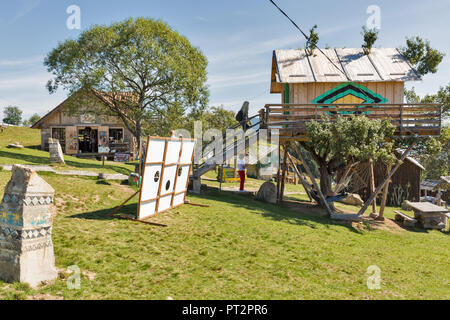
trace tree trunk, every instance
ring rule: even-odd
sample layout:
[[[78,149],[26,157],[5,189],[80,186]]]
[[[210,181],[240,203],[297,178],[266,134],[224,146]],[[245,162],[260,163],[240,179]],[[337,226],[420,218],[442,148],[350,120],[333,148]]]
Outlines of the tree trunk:
[[[320,178],[320,188],[325,198],[327,198],[331,196],[332,192],[332,174],[330,174],[326,165],[321,165],[319,166]],[[333,203],[329,203],[329,205],[334,211],[334,207]],[[321,204],[322,207],[325,207],[325,204]]]
[[[136,131],[137,147],[137,151],[139,158],[139,173],[141,176],[143,171],[142,164],[142,160],[144,156],[144,152],[142,149],[142,130],[141,123],[139,120],[136,124]]]

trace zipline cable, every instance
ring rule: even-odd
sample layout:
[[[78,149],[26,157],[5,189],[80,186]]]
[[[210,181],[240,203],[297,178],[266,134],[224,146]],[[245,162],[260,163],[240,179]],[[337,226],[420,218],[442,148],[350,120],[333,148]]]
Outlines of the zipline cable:
[[[268,0],[291,22],[298,30],[299,30],[306,39],[308,43],[310,43],[310,39],[301,29],[282,9],[272,0]],[[351,80],[346,73],[337,66],[336,65],[320,48],[315,45],[314,44],[315,49],[319,50],[335,68],[341,72],[347,79],[348,81],[352,81]]]

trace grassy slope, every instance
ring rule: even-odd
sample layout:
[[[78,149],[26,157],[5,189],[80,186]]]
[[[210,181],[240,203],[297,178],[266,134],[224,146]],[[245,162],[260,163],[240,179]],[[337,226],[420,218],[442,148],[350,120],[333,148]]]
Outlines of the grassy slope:
[[[40,142],[40,131],[21,127],[9,127],[2,133],[0,133],[0,164],[28,164],[49,165],[49,153],[44,151],[39,150]],[[66,165],[52,165],[59,170],[84,170],[96,172],[129,174],[130,172],[134,172],[134,167],[126,164],[107,161],[103,169],[100,161],[80,159],[70,156],[65,156]],[[7,148],[8,145],[17,142],[26,147],[22,149]]]
[[[367,299],[381,298],[394,299],[427,298],[450,299],[450,272],[448,268],[450,257],[448,232],[413,230],[388,231],[359,228],[332,223],[327,219],[291,211],[287,207],[261,203],[247,196],[211,191],[200,196],[188,196],[192,202],[210,204],[209,208],[183,206],[156,217],[154,221],[168,224],[168,229],[109,218],[106,213],[134,192],[131,188],[114,183],[108,184],[94,179],[57,176],[53,174],[41,174],[56,190],[57,216],[55,220],[53,237],[57,267],[62,268],[77,265],[85,272],[96,275],[94,280],[83,277],[80,290],[67,290],[65,277],[36,291],[19,284],[0,284],[0,299],[15,299],[37,294],[49,294],[70,299],[165,299],[170,296],[175,299]],[[368,290],[366,284],[366,268],[375,264],[381,268],[381,290]],[[10,172],[0,172],[0,191],[10,178]],[[123,213],[135,213],[136,201],[124,208]]]

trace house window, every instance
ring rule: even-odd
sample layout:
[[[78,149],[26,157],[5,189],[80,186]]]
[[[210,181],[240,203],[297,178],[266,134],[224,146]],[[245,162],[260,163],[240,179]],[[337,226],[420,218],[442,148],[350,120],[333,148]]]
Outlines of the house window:
[[[62,149],[64,153],[65,151],[66,137],[65,128],[52,128],[52,138],[54,139],[58,139]],[[47,143],[47,149],[48,147],[48,141]]]
[[[121,128],[119,129],[109,129],[109,139],[110,143],[121,142],[123,142],[123,129]]]

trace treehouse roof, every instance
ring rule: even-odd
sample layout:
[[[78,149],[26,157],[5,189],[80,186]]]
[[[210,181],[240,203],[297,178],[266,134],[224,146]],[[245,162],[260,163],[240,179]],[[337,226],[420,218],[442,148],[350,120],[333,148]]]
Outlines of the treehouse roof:
[[[276,84],[285,83],[337,82],[344,82],[353,81],[357,82],[406,81],[410,81],[421,80],[421,77],[397,48],[373,48],[370,54],[365,54],[362,48],[338,48],[336,49],[322,49],[326,56],[316,49],[313,55],[307,55],[305,49],[293,50],[275,50],[273,54],[271,83],[271,93],[280,92]]]

